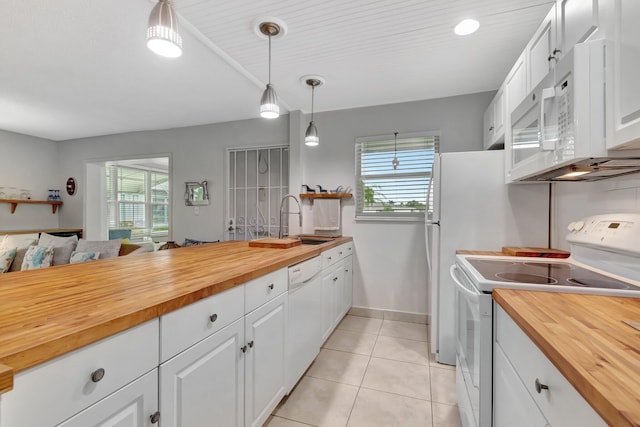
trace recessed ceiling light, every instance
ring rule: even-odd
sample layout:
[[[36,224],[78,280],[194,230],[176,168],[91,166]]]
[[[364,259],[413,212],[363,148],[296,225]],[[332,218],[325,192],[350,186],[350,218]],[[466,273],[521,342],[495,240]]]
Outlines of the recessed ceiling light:
[[[473,19],[464,19],[455,27],[454,32],[458,35],[468,35],[477,31],[480,25],[478,21]]]

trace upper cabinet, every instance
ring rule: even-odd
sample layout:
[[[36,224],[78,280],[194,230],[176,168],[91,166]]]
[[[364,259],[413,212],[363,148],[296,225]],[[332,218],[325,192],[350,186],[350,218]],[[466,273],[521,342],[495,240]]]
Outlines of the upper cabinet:
[[[506,97],[505,84],[503,84],[496,94],[492,101],[485,111],[484,118],[484,149],[490,149],[501,148],[503,144],[505,135],[506,113]]]
[[[525,51],[528,58],[529,72],[530,80],[529,85],[531,89],[535,88],[541,80],[545,77],[555,64],[555,58],[559,53],[556,42],[556,6],[554,5],[534,34]],[[513,108],[518,106],[514,104]]]
[[[556,25],[558,33],[558,39],[557,46],[563,56],[576,44],[585,41],[598,28],[599,22],[599,18],[598,3],[604,0],[557,0],[556,7]]]
[[[607,149],[640,149],[640,79],[638,79],[638,71],[640,67],[640,27],[637,22],[640,17],[640,0],[616,0],[612,21],[613,25],[609,25],[607,31],[613,33],[608,38],[613,39],[614,53],[607,56],[607,82],[610,89],[607,93],[607,121],[610,125],[611,134],[607,137]]]

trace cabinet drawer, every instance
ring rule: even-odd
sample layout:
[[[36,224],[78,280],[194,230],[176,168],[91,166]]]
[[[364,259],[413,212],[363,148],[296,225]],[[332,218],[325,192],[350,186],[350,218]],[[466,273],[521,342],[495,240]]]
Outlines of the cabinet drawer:
[[[2,395],[0,402],[0,425],[10,427],[46,427],[58,424],[155,368],[158,364],[159,344],[158,319],[150,321],[19,373],[15,376],[14,389]],[[100,379],[97,370],[104,369],[104,375]]]
[[[334,247],[326,250],[321,253],[322,265],[322,269],[332,265],[339,260],[338,253],[338,247]]]
[[[525,387],[552,426],[575,425],[581,425],[593,427],[607,425],[577,391],[516,324],[503,309],[496,304],[496,342],[516,371]],[[548,386],[548,390],[542,389],[539,393],[536,389],[536,380],[543,384]]]
[[[165,361],[233,322],[244,315],[244,301],[245,285],[241,285],[204,299],[167,314],[160,318],[160,355],[161,363]]]
[[[352,242],[348,242],[337,247],[338,259],[338,260],[343,259],[352,254],[353,250],[353,246]]]
[[[283,268],[252,280],[245,284],[246,289],[245,294],[245,313],[248,313],[263,304],[269,301],[287,290],[288,286],[287,275],[288,277],[287,269]]]

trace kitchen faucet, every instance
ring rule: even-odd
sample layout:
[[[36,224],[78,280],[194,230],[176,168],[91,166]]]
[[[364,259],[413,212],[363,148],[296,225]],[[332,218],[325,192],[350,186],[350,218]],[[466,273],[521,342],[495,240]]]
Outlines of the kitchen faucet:
[[[287,194],[282,198],[280,208],[279,237],[281,240],[284,236],[283,229],[283,214],[298,214],[299,218],[299,224],[302,228],[302,216],[301,207],[299,201],[295,196],[291,194]],[[293,198],[296,202],[298,206],[298,212],[283,212],[284,205],[286,198]]]

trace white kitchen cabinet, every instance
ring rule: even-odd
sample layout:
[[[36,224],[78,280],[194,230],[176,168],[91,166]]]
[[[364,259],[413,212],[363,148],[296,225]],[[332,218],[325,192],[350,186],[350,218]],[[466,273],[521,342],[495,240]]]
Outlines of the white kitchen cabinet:
[[[566,54],[575,44],[583,42],[598,28],[599,22],[598,4],[600,0],[557,0],[556,5],[557,27],[557,47],[560,51],[560,56]]]
[[[334,329],[339,323],[346,312],[344,311],[345,287],[345,280],[344,261],[341,260],[333,266],[333,276],[334,288],[332,316],[332,329]]]
[[[519,57],[508,74],[506,80],[507,113],[510,115],[523,99],[528,95],[529,89],[527,71],[527,56],[525,50]]]
[[[160,408],[161,418],[160,425],[166,427],[197,427],[209,425],[240,427],[244,426],[245,358],[242,348],[246,349],[244,334],[244,319],[240,319],[198,343],[160,366]]]
[[[322,318],[321,322],[322,332],[322,343],[328,338],[351,306],[352,296],[352,262],[349,268],[349,277],[346,279],[345,262],[346,259],[352,260],[351,255],[353,251],[353,244],[350,242],[324,252],[323,251],[322,290]],[[349,301],[348,308],[346,301]]]
[[[524,420],[530,416],[530,408],[537,407],[550,426],[581,426],[598,427],[607,425],[604,421],[559,371],[498,304],[494,303],[494,421],[504,420],[504,424],[495,424],[496,427],[513,425],[510,420],[517,419]]]
[[[245,426],[259,427],[266,421],[272,411],[284,396],[286,391],[286,345],[288,310],[288,293],[285,292],[245,316],[245,339],[247,343],[245,358]],[[231,425],[222,423],[216,425]]]
[[[347,314],[352,305],[353,299],[353,265],[352,256],[347,256],[344,260],[344,278],[343,311],[343,316]]]
[[[158,405],[158,370],[154,370],[110,395],[59,425],[58,427],[148,427],[157,426],[159,418]]]
[[[556,42],[556,6],[554,5],[536,31],[527,46],[526,50],[528,59],[529,77],[529,88],[533,90],[555,65],[556,57],[559,59],[559,54]]]
[[[322,336],[321,341],[324,342],[331,334],[333,330],[333,324],[335,317],[333,313],[336,290],[336,283],[337,279],[332,268],[325,268],[322,273],[322,301],[321,324]]]
[[[613,22],[608,31],[613,34],[608,35],[614,42],[614,53],[607,56],[607,85],[613,89],[607,92],[607,117],[612,129],[612,134],[607,140],[607,149],[640,149],[640,79],[638,79],[638,71],[640,67],[640,25],[638,25],[637,18],[640,14],[640,2],[636,0],[616,0],[615,5]]]
[[[506,86],[504,83],[499,89],[489,105],[485,111],[484,118],[484,148],[487,149],[495,148],[499,144],[504,142],[505,133],[506,115],[506,94],[505,90]]]

